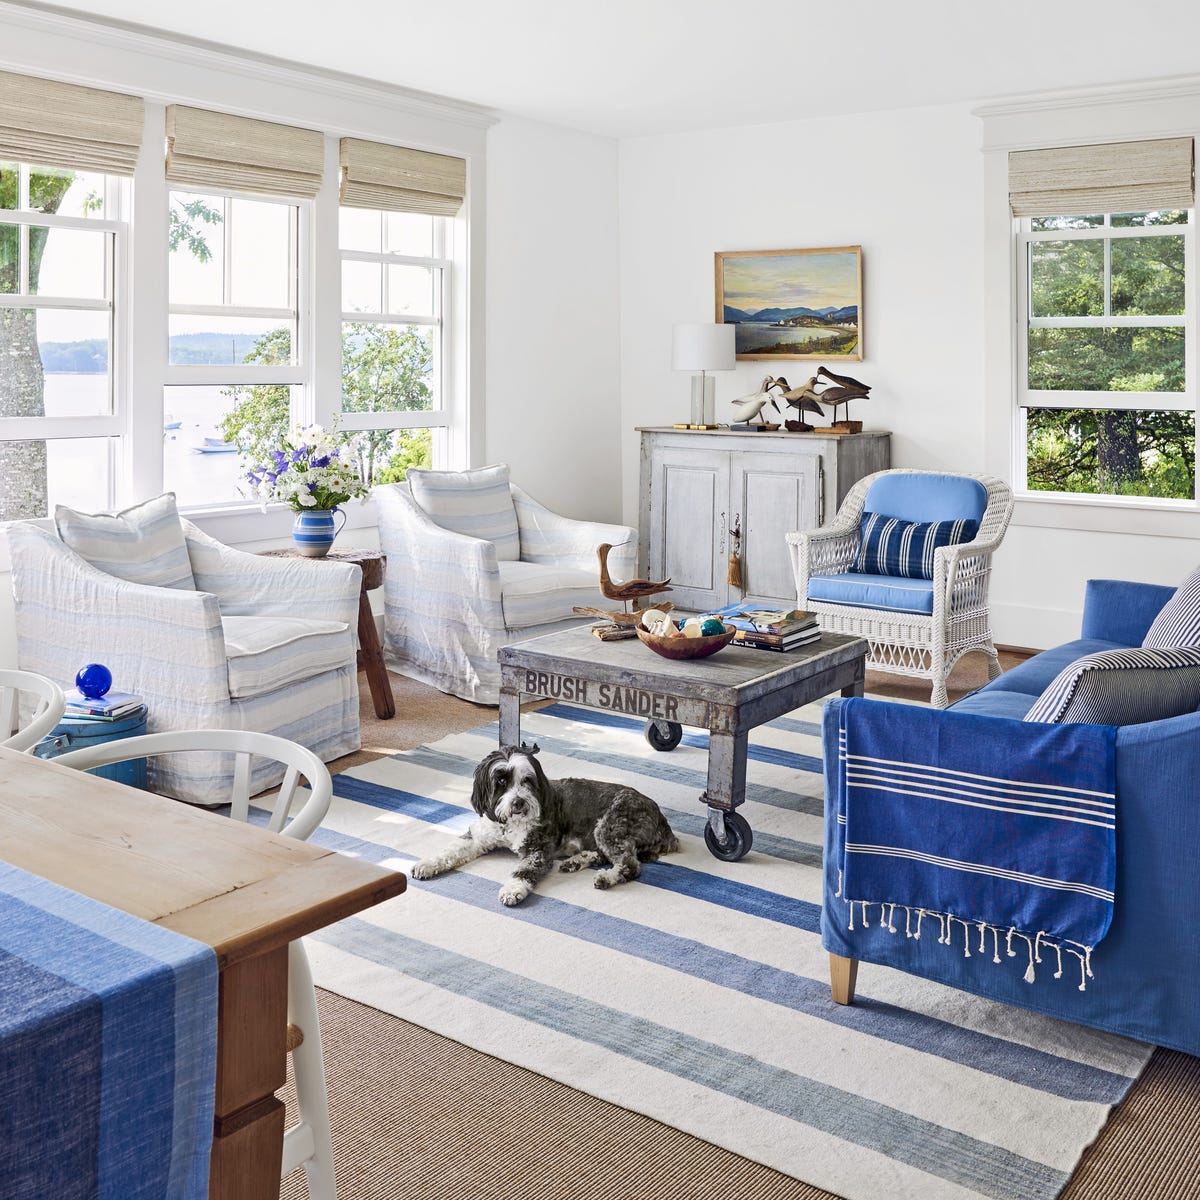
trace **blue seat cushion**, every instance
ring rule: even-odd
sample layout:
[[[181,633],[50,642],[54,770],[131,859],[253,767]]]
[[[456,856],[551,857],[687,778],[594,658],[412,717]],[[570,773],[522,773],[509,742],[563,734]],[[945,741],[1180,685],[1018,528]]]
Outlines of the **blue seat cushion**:
[[[843,574],[811,576],[809,580],[807,596],[808,600],[872,609],[931,614],[933,606],[933,585],[931,580],[874,574],[848,572]]]
[[[1024,693],[1035,699],[1040,696],[1061,671],[1083,656],[1100,651],[1125,648],[1120,643],[1093,638],[1082,638],[1061,645],[1041,653],[1006,672],[986,686],[985,691],[1011,691]]]
[[[1038,698],[1037,694],[1029,694],[1024,692],[999,690],[991,685],[980,689],[965,697],[951,706],[954,712],[1022,720]]]
[[[864,508],[871,511],[886,513],[910,522],[924,522],[965,519],[982,520],[987,504],[987,488],[978,480],[969,476],[888,471],[873,482],[865,499]]]

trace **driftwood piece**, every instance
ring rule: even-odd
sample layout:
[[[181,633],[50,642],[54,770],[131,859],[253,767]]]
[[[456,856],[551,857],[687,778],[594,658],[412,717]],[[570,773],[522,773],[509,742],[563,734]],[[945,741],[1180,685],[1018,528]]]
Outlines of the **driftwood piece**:
[[[616,612],[588,606],[573,606],[573,612],[579,615],[600,618],[622,625],[626,625],[632,628],[637,626],[645,609],[637,610],[630,612]],[[653,605],[658,610],[665,613],[673,610],[673,604],[668,602]]]

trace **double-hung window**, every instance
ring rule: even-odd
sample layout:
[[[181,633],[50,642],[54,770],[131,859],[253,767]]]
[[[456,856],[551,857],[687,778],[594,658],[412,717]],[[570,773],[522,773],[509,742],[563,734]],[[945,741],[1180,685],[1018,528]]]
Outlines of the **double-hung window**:
[[[1190,138],[1169,142],[1045,151],[1030,174],[1042,187],[1015,198],[1018,331],[1016,346],[1016,477],[1027,491],[1196,503],[1196,419],[1194,275],[1195,251],[1192,228]],[[1086,187],[1088,163],[1110,181],[1120,177],[1131,149],[1133,165],[1153,175],[1155,181],[1111,189]],[[1158,182],[1175,165],[1184,177],[1170,194],[1156,196]],[[1046,160],[1071,182],[1068,189],[1056,188]],[[1157,198],[1177,201],[1153,207],[1136,203]],[[1021,179],[1021,154],[1009,177]]]
[[[244,502],[241,453],[261,454],[260,443],[273,445],[277,427],[301,420],[310,355],[307,310],[301,303],[303,211],[298,201],[177,191],[170,193],[168,363],[164,398],[163,471],[165,488],[175,492],[180,506],[208,506]]]

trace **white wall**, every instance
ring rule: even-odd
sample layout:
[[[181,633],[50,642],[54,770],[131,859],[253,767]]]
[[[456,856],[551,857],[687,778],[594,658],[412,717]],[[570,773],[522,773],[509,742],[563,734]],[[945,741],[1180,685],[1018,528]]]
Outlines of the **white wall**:
[[[485,434],[486,462],[507,461],[513,479],[549,507],[575,517],[617,521],[621,516],[619,449],[624,428],[620,404],[617,188],[617,142],[507,116],[488,132]]]
[[[687,418],[689,377],[670,369],[671,326],[676,322],[714,319],[714,251],[862,245],[864,273],[863,362],[843,363],[845,372],[873,386],[870,400],[852,403],[850,415],[870,428],[892,430],[893,464],[979,470],[982,462],[981,358],[981,233],[982,166],[978,122],[965,106],[920,109],[624,141],[621,146],[622,466],[626,517],[637,513],[637,425],[661,425]],[[794,384],[814,373],[816,362],[740,362],[735,372],[717,375],[717,420],[729,421],[729,400],[756,390],[764,374],[785,374]]]

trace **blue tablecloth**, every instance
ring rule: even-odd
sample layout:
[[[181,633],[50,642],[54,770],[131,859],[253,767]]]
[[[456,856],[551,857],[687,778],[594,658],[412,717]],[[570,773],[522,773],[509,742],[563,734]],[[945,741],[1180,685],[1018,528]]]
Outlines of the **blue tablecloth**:
[[[7,1200],[201,1200],[207,1196],[215,1087],[217,967],[213,949],[0,862],[0,1196]]]

